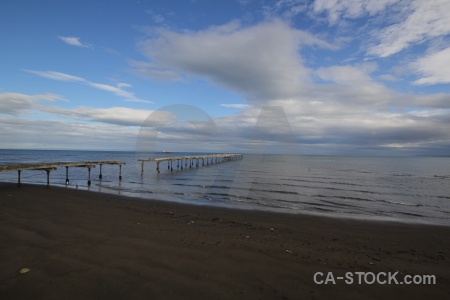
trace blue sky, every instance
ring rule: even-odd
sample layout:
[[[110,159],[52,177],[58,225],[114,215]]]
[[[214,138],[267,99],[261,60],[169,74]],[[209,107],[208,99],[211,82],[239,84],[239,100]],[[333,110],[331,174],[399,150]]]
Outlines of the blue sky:
[[[269,152],[290,152],[312,154],[403,155],[449,155],[450,140],[450,2],[443,0],[330,0],[298,1],[294,0],[164,1],[32,1],[3,1],[0,11],[0,125],[2,129],[0,148],[141,150]]]

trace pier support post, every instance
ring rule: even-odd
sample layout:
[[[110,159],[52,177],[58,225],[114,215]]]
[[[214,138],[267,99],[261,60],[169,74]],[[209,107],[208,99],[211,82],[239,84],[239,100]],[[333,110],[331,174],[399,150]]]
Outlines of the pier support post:
[[[122,164],[119,164],[119,180],[122,180]]]
[[[173,162],[174,161],[170,160],[170,169],[172,173],[173,171]]]
[[[91,177],[90,179],[91,171],[91,167],[90,166],[86,167],[88,168],[88,181],[87,182],[88,186],[91,186]]]
[[[181,170],[183,170],[183,159],[181,159]]]
[[[143,175],[144,171],[144,161],[141,161],[141,177]]]
[[[65,166],[66,170],[66,182],[65,180],[67,186],[69,184],[68,169],[70,167],[67,166]]]
[[[20,187],[21,185],[21,170],[18,170],[18,180],[17,187]]]
[[[157,162],[157,169],[156,169],[159,174],[160,172],[160,167],[159,166],[160,162]]]
[[[47,188],[51,187],[50,186],[50,169],[47,169],[45,170],[47,174]]]
[[[168,169],[170,169],[170,161],[168,161]]]
[[[99,164],[100,168],[99,179],[102,179],[102,164]]]

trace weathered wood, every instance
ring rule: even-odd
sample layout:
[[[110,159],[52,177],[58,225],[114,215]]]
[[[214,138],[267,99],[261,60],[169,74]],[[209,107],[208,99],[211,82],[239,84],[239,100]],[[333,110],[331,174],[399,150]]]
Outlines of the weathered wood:
[[[196,159],[204,158],[215,159],[222,158],[227,159],[238,158],[242,158],[243,154],[214,154],[210,155],[206,155],[186,156],[182,156],[164,157],[156,158],[142,159],[138,159],[138,161],[143,162],[149,162],[153,161],[156,162],[169,161],[187,159],[191,160]]]
[[[115,161],[86,161],[84,162],[56,162],[34,163],[11,164],[5,165],[0,165],[0,172],[12,171],[17,170],[43,170],[51,168],[55,168],[59,166],[70,167],[91,167],[99,164],[122,165],[126,163]]]
[[[88,169],[88,186],[92,185],[91,184],[90,174],[91,168],[95,168],[98,163],[100,166],[100,173],[99,178],[102,179],[102,173],[101,169],[103,164],[119,165],[120,171],[119,179],[122,179],[121,167],[126,164],[124,162],[120,162],[113,160],[108,161],[96,161],[74,162],[57,162],[35,163],[28,163],[16,164],[0,165],[0,172],[14,171],[18,171],[18,181],[17,186],[21,187],[21,171],[26,170],[43,170],[47,172],[47,188],[50,184],[50,171],[55,170],[60,166],[64,166],[66,169],[66,186],[69,182],[68,169],[70,167],[84,167]]]
[[[172,162],[176,160],[178,162],[177,169],[181,160],[181,170],[183,170],[183,160],[186,168],[189,162],[189,168],[193,168],[191,167],[194,166],[194,159],[195,161],[195,166],[199,168],[199,162],[202,158],[202,165],[205,166],[205,158],[206,160],[206,165],[227,161],[240,159],[244,156],[241,154],[212,154],[208,155],[183,156],[164,157],[156,158],[140,159],[137,160],[141,163],[141,175],[143,175],[144,169],[144,162],[157,162],[157,167],[156,169],[159,174],[160,168],[159,166],[161,162],[167,161],[169,170],[173,171],[173,167]]]

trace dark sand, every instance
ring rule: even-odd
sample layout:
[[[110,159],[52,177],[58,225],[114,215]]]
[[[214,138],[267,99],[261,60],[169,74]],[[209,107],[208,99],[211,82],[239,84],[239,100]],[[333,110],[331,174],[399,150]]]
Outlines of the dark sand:
[[[63,188],[26,185],[19,188],[12,184],[0,184],[0,299],[265,299],[450,299],[450,227],[444,227],[382,222],[371,222],[310,216],[234,210],[144,200]],[[336,284],[318,285],[313,282],[314,272],[333,272],[335,276],[344,276],[345,272],[393,272],[398,271],[397,279],[402,280],[405,274],[417,275],[430,274],[436,275],[437,285],[417,285],[347,284],[339,279]],[[18,271],[23,268],[29,268],[30,272],[22,274]]]

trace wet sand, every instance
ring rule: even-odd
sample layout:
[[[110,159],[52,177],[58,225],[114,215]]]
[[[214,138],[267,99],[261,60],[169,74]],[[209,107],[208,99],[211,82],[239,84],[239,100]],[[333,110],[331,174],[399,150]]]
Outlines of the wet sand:
[[[153,201],[64,188],[27,185],[17,188],[14,184],[2,183],[0,189],[0,299],[272,299],[425,299],[450,299],[450,227],[390,222],[379,222],[237,210]],[[352,285],[336,278],[336,284],[315,284],[314,277],[315,272],[333,272],[335,277],[344,276],[346,272],[398,272],[396,279],[401,281],[404,275],[436,275],[436,285],[357,284],[357,274]],[[26,267],[30,272],[19,273]]]

